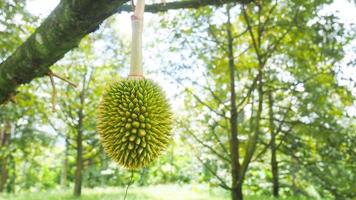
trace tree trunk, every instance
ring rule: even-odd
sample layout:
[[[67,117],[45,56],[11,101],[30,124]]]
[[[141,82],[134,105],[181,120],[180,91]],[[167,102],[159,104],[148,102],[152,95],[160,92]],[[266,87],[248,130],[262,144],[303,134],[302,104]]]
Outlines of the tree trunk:
[[[8,171],[9,177],[8,175],[7,188],[7,192],[10,193],[15,193],[16,187],[16,163],[13,155],[11,153],[8,158],[8,164],[10,171]],[[10,173],[11,171],[11,175]]]
[[[80,105],[78,111],[78,121],[76,129],[77,129],[77,135],[76,142],[77,146],[76,147],[77,153],[76,166],[75,179],[74,192],[74,196],[80,196],[81,194],[82,184],[82,180],[83,160],[83,143],[82,145],[83,137],[82,139],[83,133],[83,127],[85,100],[85,92],[87,88],[86,79],[86,72],[83,78],[82,89],[80,95]]]
[[[271,167],[272,173],[273,191],[273,196],[275,197],[279,197],[279,180],[278,165],[275,140],[275,136],[274,135],[271,139]]]
[[[271,162],[272,180],[273,188],[272,192],[274,197],[279,197],[279,182],[277,154],[276,139],[276,134],[273,119],[273,100],[272,93],[270,92],[268,93],[269,101],[269,122],[270,126],[271,142]]]
[[[0,192],[4,192],[4,188],[5,189],[8,177],[7,161],[7,159],[5,156],[3,159],[2,157],[1,164],[1,171],[0,186]]]
[[[67,185],[67,179],[68,163],[68,149],[69,147],[68,140],[66,140],[65,145],[65,151],[62,165],[61,178],[60,182],[62,190],[63,189],[65,189]]]
[[[232,199],[235,200],[243,200],[242,185],[243,184],[238,183],[235,189],[234,187],[232,190]]]
[[[237,121],[237,115],[235,83],[235,65],[234,61],[233,40],[231,28],[230,7],[228,4],[227,8],[228,22],[227,20],[228,50],[229,67],[230,81],[230,102],[231,106],[230,111],[231,115],[230,120],[230,147],[231,167],[232,187],[231,185],[232,200],[243,200],[242,189],[242,182],[240,174],[239,149],[238,135],[237,126],[238,126]]]
[[[274,135],[271,139],[271,168],[272,172],[273,190],[273,196],[275,197],[279,197],[279,180],[278,165],[276,149],[275,137]]]
[[[88,34],[98,29],[100,24],[107,18],[114,14],[123,10],[132,9],[129,7],[120,7],[130,0],[87,0],[77,1],[61,0],[59,4],[29,38],[10,56],[0,65],[0,105],[10,100],[12,96],[16,94],[16,88],[22,84],[28,83],[37,77],[42,77],[47,75],[50,70],[49,67],[62,58],[70,50],[78,46],[79,42]],[[199,1],[193,0],[189,1],[166,2],[168,4],[158,4],[148,5],[146,10],[150,12],[161,12],[171,9],[196,8],[209,5],[214,5],[218,6],[227,3],[235,2],[242,3],[248,3],[248,0],[222,0],[218,1],[214,0],[209,0]]]
[[[1,165],[1,169],[0,186],[0,192],[4,192],[6,186],[8,181],[8,172],[9,174],[8,167],[8,160],[9,156],[5,154],[6,155],[2,155],[2,157],[0,161]],[[9,122],[5,122],[5,125],[3,131],[2,130],[0,137],[1,141],[0,142],[1,146],[0,147],[5,149],[9,147],[11,136],[11,125]]]
[[[76,140],[77,145],[76,154],[77,152],[76,161],[76,166],[75,177],[74,194],[75,196],[79,196],[81,195],[82,181],[83,160],[83,156],[82,141],[82,132],[81,130],[77,132],[77,136]]]

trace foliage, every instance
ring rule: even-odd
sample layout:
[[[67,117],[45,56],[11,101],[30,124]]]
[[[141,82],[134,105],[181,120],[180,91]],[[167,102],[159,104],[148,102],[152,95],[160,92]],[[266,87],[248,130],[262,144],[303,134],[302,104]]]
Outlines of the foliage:
[[[1,61],[8,56],[14,51],[17,46],[19,46],[24,38],[23,37],[28,34],[31,28],[30,23],[34,23],[37,19],[25,10],[26,0],[9,1],[5,0],[0,0],[0,8],[1,12],[0,21],[0,61]]]
[[[171,21],[162,23],[169,28],[178,27],[170,40],[176,41],[172,46],[171,51],[182,51],[180,59],[169,64],[175,67],[167,71],[177,82],[185,92],[185,107],[180,125],[186,142],[190,144],[210,175],[207,180],[213,181],[225,188],[232,181],[228,176],[231,170],[230,132],[231,106],[229,100],[232,94],[229,90],[231,83],[229,68],[230,60],[228,45],[229,29],[232,33],[233,48],[237,82],[236,87],[238,111],[238,124],[239,154],[245,158],[239,160],[248,166],[250,161],[253,161],[246,177],[247,191],[262,193],[268,193],[273,176],[269,170],[271,166],[265,161],[273,156],[268,152],[272,145],[271,136],[280,161],[280,167],[282,194],[292,194],[315,195],[315,189],[324,197],[331,195],[338,199],[346,199],[355,196],[352,182],[354,170],[350,168],[355,157],[352,147],[348,145],[353,140],[355,131],[347,121],[352,119],[342,111],[354,104],[351,89],[338,83],[339,71],[339,64],[344,55],[343,47],[351,41],[353,37],[336,18],[334,14],[322,16],[315,13],[330,1],[264,1],[250,4],[245,7],[237,6],[232,12],[237,16],[231,31],[226,20],[230,15],[225,8],[218,9],[210,8],[180,13]],[[334,152],[340,157],[353,158],[335,163],[335,159],[330,152]],[[338,183],[329,173],[337,173],[341,177]],[[176,69],[186,73],[175,74]],[[255,155],[249,159],[250,152]],[[334,160],[333,165],[328,161]]]
[[[145,168],[133,171],[133,185],[129,191],[129,199],[168,199],[164,197],[183,199],[229,199],[231,195],[227,189],[233,184],[231,153],[239,153],[239,161],[243,169],[239,175],[244,184],[243,189],[247,200],[262,199],[271,200],[272,187],[278,184],[280,199],[355,199],[356,128],[355,121],[355,84],[353,79],[345,81],[345,63],[352,65],[354,61],[345,60],[348,54],[345,47],[353,44],[355,35],[354,29],[340,22],[335,14],[322,15],[320,11],[333,1],[325,0],[269,0],[265,1],[255,1],[245,6],[230,4],[219,7],[206,7],[198,9],[173,11],[157,16],[148,16],[152,20],[144,31],[150,44],[146,46],[145,63],[149,77],[160,83],[163,78],[168,79],[172,87],[160,84],[175,96],[169,98],[175,113],[175,126],[172,133],[174,141],[160,157]],[[73,199],[67,187],[84,188],[82,199],[116,199],[124,194],[125,186],[130,182],[131,172],[117,165],[103,151],[96,128],[96,115],[98,104],[107,84],[124,77],[127,71],[129,47],[126,35],[117,30],[119,15],[106,21],[96,33],[85,38],[77,49],[68,54],[51,68],[53,83],[49,76],[35,81],[20,88],[15,99],[0,108],[0,134],[2,141],[4,133],[12,136],[0,144],[0,178],[6,177],[4,192],[11,192],[16,194],[1,194],[0,199]],[[25,11],[25,1],[0,1],[0,60],[4,60],[20,43],[27,33],[34,31],[33,24],[37,19]],[[231,118],[237,120],[238,148],[231,150]],[[235,88],[236,100],[232,100],[232,82]],[[233,117],[233,101],[236,105],[237,118]],[[77,87],[71,86],[72,81]]]
[[[200,186],[193,186],[185,185],[187,186],[171,185],[156,185],[158,186],[142,187],[131,187],[126,199],[135,200],[145,199],[150,200],[166,200],[168,195],[172,200],[217,200],[228,199],[229,197],[228,193],[215,188],[207,188],[202,185]],[[52,191],[37,193],[23,193],[16,195],[0,195],[0,200],[4,199],[11,200],[52,200],[77,199],[71,195],[69,191],[58,191],[54,190]],[[110,200],[117,199],[123,196],[125,192],[125,188],[96,188],[94,189],[85,189],[84,194],[80,199],[87,200],[94,200],[98,199],[103,200]],[[272,200],[273,198],[266,196],[248,196],[245,200]],[[311,199],[300,197],[287,197],[279,199],[283,200],[311,200]]]

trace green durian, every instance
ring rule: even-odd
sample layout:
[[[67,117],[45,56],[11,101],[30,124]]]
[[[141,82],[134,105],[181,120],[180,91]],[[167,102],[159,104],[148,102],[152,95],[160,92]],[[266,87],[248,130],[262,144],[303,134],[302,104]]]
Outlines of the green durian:
[[[100,140],[106,153],[115,161],[126,168],[133,169],[144,167],[158,157],[167,147],[172,138],[170,131],[172,127],[172,115],[169,103],[161,89],[156,83],[148,79],[124,79],[115,82],[110,85],[103,96],[98,109],[97,120],[97,129],[100,136]]]

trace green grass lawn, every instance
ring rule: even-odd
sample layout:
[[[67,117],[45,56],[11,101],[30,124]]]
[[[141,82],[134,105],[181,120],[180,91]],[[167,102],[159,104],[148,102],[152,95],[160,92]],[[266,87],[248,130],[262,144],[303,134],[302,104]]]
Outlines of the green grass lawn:
[[[229,199],[229,193],[220,189],[209,189],[200,185],[195,186],[159,185],[146,187],[130,187],[126,200],[222,200]],[[38,192],[25,192],[14,195],[8,195],[6,194],[0,195],[0,200],[74,200],[79,198],[73,198],[71,190],[62,191],[60,190],[52,190],[54,191]],[[96,188],[92,189],[83,189],[81,200],[122,200],[125,193],[125,188]],[[245,200],[271,200],[274,199],[270,197],[252,196],[247,196]],[[305,198],[280,198],[277,200],[310,200]]]

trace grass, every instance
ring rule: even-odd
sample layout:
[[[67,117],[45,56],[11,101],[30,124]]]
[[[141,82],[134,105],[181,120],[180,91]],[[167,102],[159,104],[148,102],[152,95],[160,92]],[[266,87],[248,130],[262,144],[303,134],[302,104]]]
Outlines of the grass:
[[[212,189],[199,185],[192,186],[192,185],[181,186],[175,185],[155,185],[157,186],[141,187],[130,187],[126,200],[224,200],[228,200],[230,196],[228,192],[220,189]],[[26,192],[15,194],[4,194],[0,195],[0,200],[79,200],[77,199],[86,200],[122,200],[125,193],[125,188],[101,188],[87,189],[83,189],[81,198],[76,198],[72,196],[72,191],[70,190],[62,191],[64,190],[56,190],[41,192]],[[249,196],[245,200],[276,200],[270,197]],[[289,198],[280,198],[277,200],[311,200],[311,199],[291,197]]]

